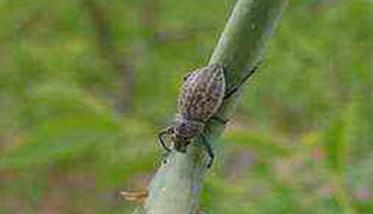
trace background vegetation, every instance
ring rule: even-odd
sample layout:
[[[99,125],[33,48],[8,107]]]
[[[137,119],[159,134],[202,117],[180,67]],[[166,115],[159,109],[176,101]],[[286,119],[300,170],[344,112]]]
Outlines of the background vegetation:
[[[130,213],[135,205],[120,200],[118,192],[124,189],[143,189],[160,161],[162,150],[156,143],[156,132],[170,122],[176,110],[176,99],[182,76],[190,70],[206,63],[233,6],[234,0],[175,1],[169,0],[114,0],[110,1],[80,0],[48,1],[0,0],[0,213]],[[268,48],[265,61],[259,72],[245,88],[237,113],[217,147],[218,158],[209,174],[203,194],[202,207],[207,213],[221,214],[336,213],[373,213],[373,2],[369,0],[300,0],[291,2]]]

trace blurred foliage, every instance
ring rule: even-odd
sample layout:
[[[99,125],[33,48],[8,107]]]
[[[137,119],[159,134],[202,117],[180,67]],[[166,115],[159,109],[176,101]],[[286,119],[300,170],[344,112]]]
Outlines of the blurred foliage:
[[[160,162],[162,151],[156,144],[156,132],[169,122],[176,110],[176,99],[182,76],[190,70],[206,63],[233,6],[234,0],[177,1],[165,0],[114,0],[110,1],[84,0],[46,1],[0,0],[0,153],[0,213],[130,213],[134,205],[121,200],[118,194],[120,190],[143,189]],[[255,214],[286,213],[373,213],[373,63],[373,2],[369,0],[292,0],[268,48],[264,64],[258,73],[245,88],[236,116],[217,146],[218,159],[208,176],[202,200],[202,209],[209,213]],[[125,113],[118,111],[118,103]]]

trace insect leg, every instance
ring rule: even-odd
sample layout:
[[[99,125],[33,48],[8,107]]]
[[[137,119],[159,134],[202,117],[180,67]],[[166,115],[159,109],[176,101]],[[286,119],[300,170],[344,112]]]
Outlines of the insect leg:
[[[186,81],[192,73],[193,72],[189,72],[183,76],[183,81]]]
[[[206,151],[208,154],[210,158],[210,159],[207,165],[207,168],[210,168],[213,162],[214,158],[214,154],[210,144],[208,142],[205,135],[203,133],[201,134],[202,140],[203,141],[201,141],[206,150]]]
[[[240,88],[246,81],[249,77],[255,73],[261,64],[262,62],[262,60],[259,60],[256,64],[250,71],[242,80],[240,83],[228,91],[225,95],[223,99],[224,100],[229,98],[240,89]]]
[[[170,133],[172,129],[172,127],[168,127],[168,128],[161,130],[158,134],[158,136],[159,142],[162,146],[167,152],[167,153],[171,151],[172,150],[168,147],[166,145],[163,139],[163,136],[169,134],[170,134]]]
[[[192,73],[198,72],[198,70],[194,70],[189,72],[183,76],[183,81],[187,81],[190,76],[194,74]]]
[[[209,119],[212,120],[214,120],[220,123],[225,124],[229,121],[224,119],[223,119],[218,116],[213,116]]]

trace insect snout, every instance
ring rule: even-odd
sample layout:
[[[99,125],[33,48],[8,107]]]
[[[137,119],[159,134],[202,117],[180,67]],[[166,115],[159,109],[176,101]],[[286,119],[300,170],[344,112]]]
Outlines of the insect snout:
[[[175,150],[182,153],[186,153],[187,151],[187,147],[189,143],[190,145],[190,141],[186,140],[188,141],[183,141],[179,143],[175,143],[174,146],[175,146]]]
[[[192,136],[186,135],[181,134],[180,132],[173,133],[172,140],[174,143],[175,150],[180,152],[185,153],[187,151],[187,147],[190,143]]]

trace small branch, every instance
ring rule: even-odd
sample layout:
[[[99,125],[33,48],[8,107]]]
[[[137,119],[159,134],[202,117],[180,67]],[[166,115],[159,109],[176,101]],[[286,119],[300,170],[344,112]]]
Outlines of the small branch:
[[[250,70],[262,57],[268,39],[275,27],[277,21],[288,0],[239,0],[212,55],[209,63],[221,63],[225,68],[226,79],[228,88],[232,88],[240,83]],[[200,143],[194,143],[189,146],[187,154],[181,154],[173,151],[168,158],[168,163],[162,165],[151,181],[149,188],[149,194],[145,202],[144,206],[137,210],[136,213],[159,214],[197,214],[199,205],[199,198],[202,186],[202,182],[207,170],[206,163],[208,159]],[[231,118],[238,100],[238,96],[231,96],[233,97],[223,103],[217,114],[220,118]],[[224,128],[222,124],[211,121],[207,126],[204,133],[211,144],[223,132]]]
[[[158,27],[159,17],[158,11],[159,1],[157,0],[143,0],[141,4],[141,9],[140,7],[141,13],[140,22],[142,26],[142,32],[145,36],[147,41],[151,43],[154,38]]]
[[[148,192],[147,191],[143,191],[133,192],[122,191],[120,194],[125,200],[129,201],[133,201],[141,203],[143,203],[143,202],[146,198],[148,196]]]
[[[124,56],[120,54],[114,43],[114,36],[111,28],[110,27],[108,18],[105,9],[101,6],[97,0],[80,0],[81,5],[87,12],[91,23],[93,27],[95,32],[96,42],[99,50],[102,56],[107,59],[112,66],[118,76],[118,82],[119,86],[116,97],[115,104],[115,108],[120,112],[129,112],[133,110],[134,101],[133,92],[134,73],[133,68],[130,63],[128,59]]]

